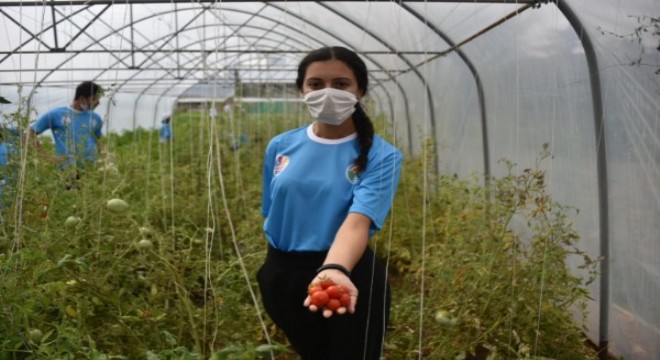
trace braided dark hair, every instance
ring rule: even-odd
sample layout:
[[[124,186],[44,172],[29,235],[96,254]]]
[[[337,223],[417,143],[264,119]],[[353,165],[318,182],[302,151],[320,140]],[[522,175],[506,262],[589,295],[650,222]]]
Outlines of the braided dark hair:
[[[368,86],[368,73],[366,65],[356,53],[346,48],[337,46],[320,48],[308,53],[299,64],[296,82],[298,89],[302,91],[304,81],[307,69],[311,63],[319,61],[337,60],[341,61],[351,68],[357,81],[358,89],[366,94]],[[368,155],[373,142],[374,130],[373,124],[359,102],[357,103],[355,112],[353,113],[352,118],[357,132],[358,144],[360,152],[354,163],[356,173],[366,170]]]

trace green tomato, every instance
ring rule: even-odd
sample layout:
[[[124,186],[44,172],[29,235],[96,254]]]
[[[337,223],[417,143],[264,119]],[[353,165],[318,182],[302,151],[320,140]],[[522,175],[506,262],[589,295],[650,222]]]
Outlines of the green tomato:
[[[40,330],[35,328],[36,329],[30,329],[28,333],[29,337],[30,340],[35,343],[39,343],[42,339],[43,338],[43,334]]]
[[[106,205],[106,208],[110,211],[116,213],[122,213],[129,209],[129,205],[123,200],[118,198],[114,198],[114,199],[109,200]]]
[[[444,310],[438,310],[434,316],[436,321],[441,324],[446,325],[452,326],[456,324],[457,323],[457,319],[451,317],[449,312]]]
[[[69,216],[66,220],[64,225],[68,228],[74,228],[80,224],[81,222],[81,218],[77,216]]]
[[[139,241],[137,245],[139,249],[146,250],[153,248],[153,244],[150,240],[144,239],[143,239]]]
[[[144,236],[149,236],[153,234],[153,230],[149,227],[145,226],[143,227],[139,227],[139,233]]]

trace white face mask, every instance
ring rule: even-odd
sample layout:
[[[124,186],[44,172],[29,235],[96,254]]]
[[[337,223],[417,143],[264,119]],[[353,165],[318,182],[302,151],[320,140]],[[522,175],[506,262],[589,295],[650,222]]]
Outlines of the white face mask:
[[[310,92],[304,95],[303,101],[306,103],[311,116],[321,122],[332,125],[339,125],[349,118],[355,110],[355,106],[358,101],[354,93],[333,88],[324,88],[320,90]]]

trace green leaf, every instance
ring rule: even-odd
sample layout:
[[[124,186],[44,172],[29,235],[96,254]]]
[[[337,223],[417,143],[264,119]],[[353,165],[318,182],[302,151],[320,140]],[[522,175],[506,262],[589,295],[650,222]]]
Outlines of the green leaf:
[[[63,267],[69,260],[69,258],[73,257],[70,254],[65,254],[65,256],[59,260],[58,259],[57,266],[59,267]]]
[[[146,359],[149,360],[160,360],[160,357],[156,354],[151,351],[147,351],[146,354]]]
[[[217,352],[212,355],[210,359],[215,360],[227,360],[232,354],[236,354],[241,352],[242,350],[241,348],[235,345],[230,345]]]
[[[0,104],[10,104],[11,102],[5,98],[1,96],[0,97]]]
[[[175,337],[170,333],[167,331],[165,330],[161,332],[164,334],[166,342],[171,346],[175,346],[177,345],[177,341]]]

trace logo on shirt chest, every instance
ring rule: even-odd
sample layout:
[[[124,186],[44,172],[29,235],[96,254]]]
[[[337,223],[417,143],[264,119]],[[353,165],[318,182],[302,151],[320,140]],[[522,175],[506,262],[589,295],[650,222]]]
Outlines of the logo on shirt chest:
[[[284,171],[289,164],[289,157],[285,155],[279,154],[276,157],[275,162],[275,166],[273,172],[274,175],[277,175]]]
[[[356,170],[357,168],[353,163],[346,168],[345,172],[345,176],[348,181],[352,184],[356,184],[359,180],[359,176]]]

